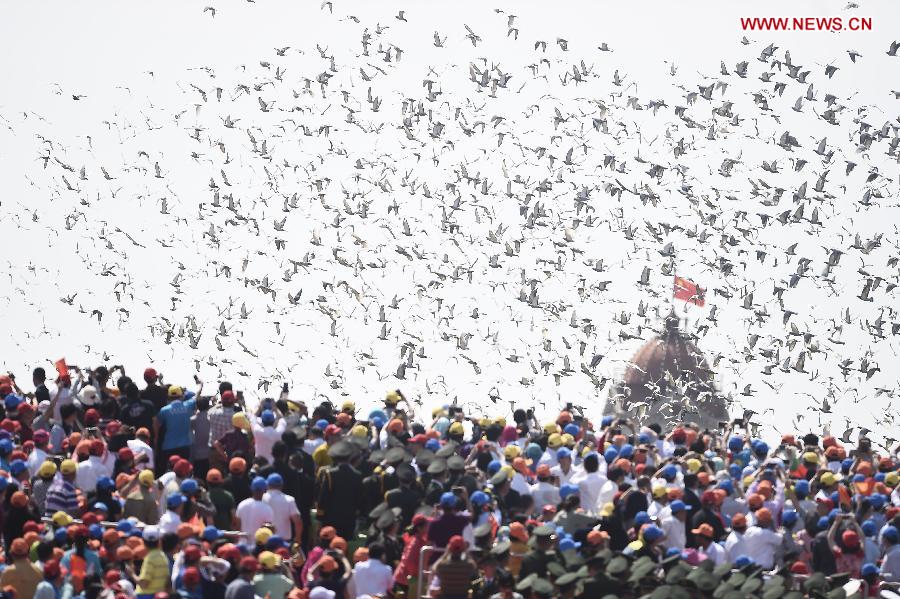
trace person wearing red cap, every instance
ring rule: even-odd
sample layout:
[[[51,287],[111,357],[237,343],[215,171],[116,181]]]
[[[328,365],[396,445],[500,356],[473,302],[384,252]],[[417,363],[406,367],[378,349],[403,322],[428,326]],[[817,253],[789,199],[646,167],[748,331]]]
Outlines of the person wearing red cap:
[[[746,555],[750,557],[754,563],[768,570],[774,566],[776,553],[782,545],[783,539],[783,534],[772,530],[773,524],[773,516],[768,508],[760,508],[755,513],[755,524],[749,527],[744,536]]]
[[[248,555],[240,560],[238,570],[239,576],[232,581],[227,587],[224,595],[225,599],[254,599],[255,595],[255,591],[253,583],[253,579],[259,569],[259,564],[256,558]]]
[[[436,585],[440,590],[440,598],[445,599],[465,599],[468,595],[468,590],[478,570],[476,565],[466,553],[467,544],[461,535],[454,535],[448,542],[445,553],[434,565],[435,579],[432,585],[433,589]]]
[[[12,586],[21,597],[30,598],[34,595],[36,588],[43,578],[42,571],[28,559],[29,547],[25,540],[21,538],[15,538],[9,546],[7,561],[7,565],[0,576],[0,583],[3,587]]]
[[[411,525],[403,537],[404,547],[401,559],[394,572],[394,582],[399,586],[411,590],[416,588],[421,550],[427,543],[427,534],[430,521],[424,514],[415,514],[412,519]],[[410,596],[414,593],[408,592],[406,596]]]
[[[712,490],[707,490],[702,493],[700,498],[701,506],[700,510],[696,513],[691,515],[691,520],[693,528],[698,528],[703,524],[709,525],[713,531],[713,542],[717,543],[725,538],[726,533],[723,520],[718,508],[719,503],[717,494]],[[691,538],[690,546],[699,547],[703,540],[698,540]]]
[[[154,405],[155,413],[167,405],[167,396],[165,388],[161,385],[162,381],[162,374],[157,372],[154,368],[150,367],[144,370],[144,379],[146,386],[140,393],[141,398],[149,401]]]
[[[34,446],[26,461],[31,478],[37,477],[41,464],[48,458],[48,452],[50,436],[49,431],[41,429],[33,432],[32,439]]]
[[[865,554],[861,539],[866,537],[852,514],[841,513],[836,516],[828,531],[828,542],[835,559],[836,572],[848,572],[852,578],[859,578],[862,566],[865,560]],[[841,528],[840,538],[838,542],[838,533]]]
[[[72,585],[67,582],[63,576],[61,567],[59,562],[55,559],[44,562],[42,570],[43,580],[37,586],[34,595],[34,599],[55,599],[59,597],[71,597],[74,592]]]

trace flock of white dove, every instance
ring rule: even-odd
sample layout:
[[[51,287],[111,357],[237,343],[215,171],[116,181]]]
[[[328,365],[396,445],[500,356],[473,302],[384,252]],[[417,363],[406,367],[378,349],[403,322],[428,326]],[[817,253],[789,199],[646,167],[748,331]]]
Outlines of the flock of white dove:
[[[142,78],[177,90],[177,104],[110,82],[115,108],[103,121],[80,122],[81,136],[59,137],[50,116],[5,109],[1,121],[21,152],[35,157],[24,176],[34,199],[3,198],[0,222],[31,242],[6,245],[2,261],[8,276],[0,303],[8,333],[2,367],[27,375],[26,368],[63,357],[79,365],[125,364],[133,376],[152,362],[172,383],[229,378],[251,396],[275,395],[284,380],[306,402],[353,399],[361,409],[377,405],[387,389],[401,388],[427,419],[433,406],[456,401],[476,414],[508,415],[512,404],[548,416],[569,401],[596,417],[634,350],[661,330],[671,306],[673,275],[685,276],[707,289],[705,309],[674,303],[714,370],[735,417],[749,410],[768,433],[829,429],[850,440],[865,428],[880,443],[896,430],[900,328],[898,168],[900,141],[897,94],[868,98],[833,84],[834,67],[852,69],[856,61],[883,61],[886,83],[900,68],[895,46],[874,57],[831,47],[829,65],[758,38],[738,40],[701,75],[660,60],[658,77],[668,93],[648,98],[628,73],[628,57],[599,42],[576,52],[566,40],[529,33],[509,12],[490,10],[464,30],[441,30],[401,12],[368,23],[326,2],[321,18],[340,19],[351,43],[307,37],[227,70],[202,68],[177,73],[177,83],[148,72]],[[424,49],[412,61],[393,35],[415,26]],[[93,98],[56,88],[73,112]],[[496,63],[486,47],[514,48]]]

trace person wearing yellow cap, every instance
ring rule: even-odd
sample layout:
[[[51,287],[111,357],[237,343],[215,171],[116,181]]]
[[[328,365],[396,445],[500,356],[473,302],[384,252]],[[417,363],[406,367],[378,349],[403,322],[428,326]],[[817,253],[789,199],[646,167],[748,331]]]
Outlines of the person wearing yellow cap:
[[[289,578],[281,571],[282,557],[270,551],[262,551],[258,557],[260,571],[253,577],[253,585],[256,595],[260,597],[268,597],[272,599],[284,599],[295,585],[293,579]]]
[[[661,485],[652,487],[651,493],[652,497],[652,501],[647,509],[647,513],[651,519],[657,520],[664,516],[668,516],[668,492],[667,487]]]
[[[127,493],[123,511],[123,518],[135,517],[140,521],[148,525],[158,524],[160,518],[159,509],[160,496],[156,484],[154,474],[150,469],[145,469],[138,474],[137,485],[130,483],[122,490]],[[129,487],[134,490],[128,492]]]
[[[350,415],[354,417],[356,409],[354,401],[348,400],[342,403],[341,407],[341,411]]]
[[[452,437],[455,436],[463,436],[465,432],[462,422],[455,421],[450,424],[448,431],[448,435]]]
[[[51,484],[47,491],[44,509],[44,514],[52,514],[61,511],[74,516],[78,515],[79,506],[77,490],[74,483],[77,471],[77,465],[72,459],[62,460],[59,470],[61,475]]]
[[[32,491],[31,493],[32,499],[40,514],[44,513],[45,502],[48,490],[52,486],[54,478],[57,472],[57,467],[55,463],[51,461],[44,461],[38,469],[37,475],[32,485]]]
[[[550,434],[547,440],[547,448],[539,461],[539,464],[547,464],[552,468],[558,464],[557,451],[564,445],[562,435],[555,431],[554,433]]]

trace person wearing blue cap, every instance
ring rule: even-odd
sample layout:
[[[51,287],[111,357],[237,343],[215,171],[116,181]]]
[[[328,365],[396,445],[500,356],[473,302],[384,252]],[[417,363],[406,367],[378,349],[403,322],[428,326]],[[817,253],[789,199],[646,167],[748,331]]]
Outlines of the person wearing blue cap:
[[[272,460],[272,447],[276,441],[279,441],[286,427],[286,422],[279,411],[277,407],[273,404],[270,409],[262,409],[257,419],[253,419],[252,426],[254,445],[255,443],[255,455],[265,457],[270,464]]]
[[[160,518],[158,525],[162,534],[173,534],[177,532],[178,527],[182,522],[182,516],[186,500],[185,496],[180,493],[169,494],[166,500],[166,511]]]
[[[433,519],[428,529],[427,536],[429,544],[438,547],[446,547],[450,539],[457,535],[462,536],[470,545],[474,547],[474,532],[470,518],[458,513],[461,507],[459,498],[453,492],[445,492],[440,496],[439,505],[441,509],[441,515]]]
[[[257,530],[261,528],[266,523],[274,522],[274,513],[271,507],[263,499],[268,487],[266,479],[261,477],[255,477],[251,482],[251,496],[239,503],[235,513],[235,520],[237,529],[243,532],[248,539],[254,539]]]
[[[881,539],[881,543],[884,548],[883,559],[881,565],[881,577],[885,582],[900,583],[900,533],[895,525],[887,525],[880,531]]]
[[[577,471],[573,468],[572,451],[566,447],[562,447],[557,452],[557,464],[551,467],[551,476],[555,477],[560,485],[568,483],[575,475]]]
[[[280,537],[292,539],[298,544],[302,542],[303,526],[301,516],[294,497],[283,492],[284,480],[280,473],[272,473],[266,478],[267,490],[261,499],[271,508],[274,515],[272,523],[275,527],[275,534]]]
[[[666,537],[662,544],[667,548],[677,548],[682,551],[685,548],[687,539],[686,523],[688,518],[690,507],[681,500],[673,500],[669,506],[669,514],[661,519],[660,523],[660,527],[665,533]]]

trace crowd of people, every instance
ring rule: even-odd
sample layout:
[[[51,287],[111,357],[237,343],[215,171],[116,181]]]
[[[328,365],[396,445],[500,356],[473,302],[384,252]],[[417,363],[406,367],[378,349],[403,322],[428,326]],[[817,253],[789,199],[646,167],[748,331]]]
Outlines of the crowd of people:
[[[419,416],[400,391],[388,391],[381,407],[361,413],[352,401],[308,406],[289,397],[288,387],[249,410],[240,391],[224,381],[209,395],[195,376],[195,390],[163,382],[162,374],[148,367],[137,382],[120,366],[83,370],[58,364],[54,382],[37,367],[26,392],[12,374],[0,376],[0,527],[3,549],[0,582],[5,599],[90,599],[354,599],[366,597],[414,597],[519,599],[629,597],[888,597],[900,583],[900,461],[897,450],[878,452],[864,435],[852,444],[821,431],[782,436],[777,446],[753,437],[739,420],[720,430],[702,430],[690,423],[640,426],[612,415],[594,423],[570,405],[549,422],[539,423],[530,410],[517,409],[507,418],[485,418],[448,405]]]

